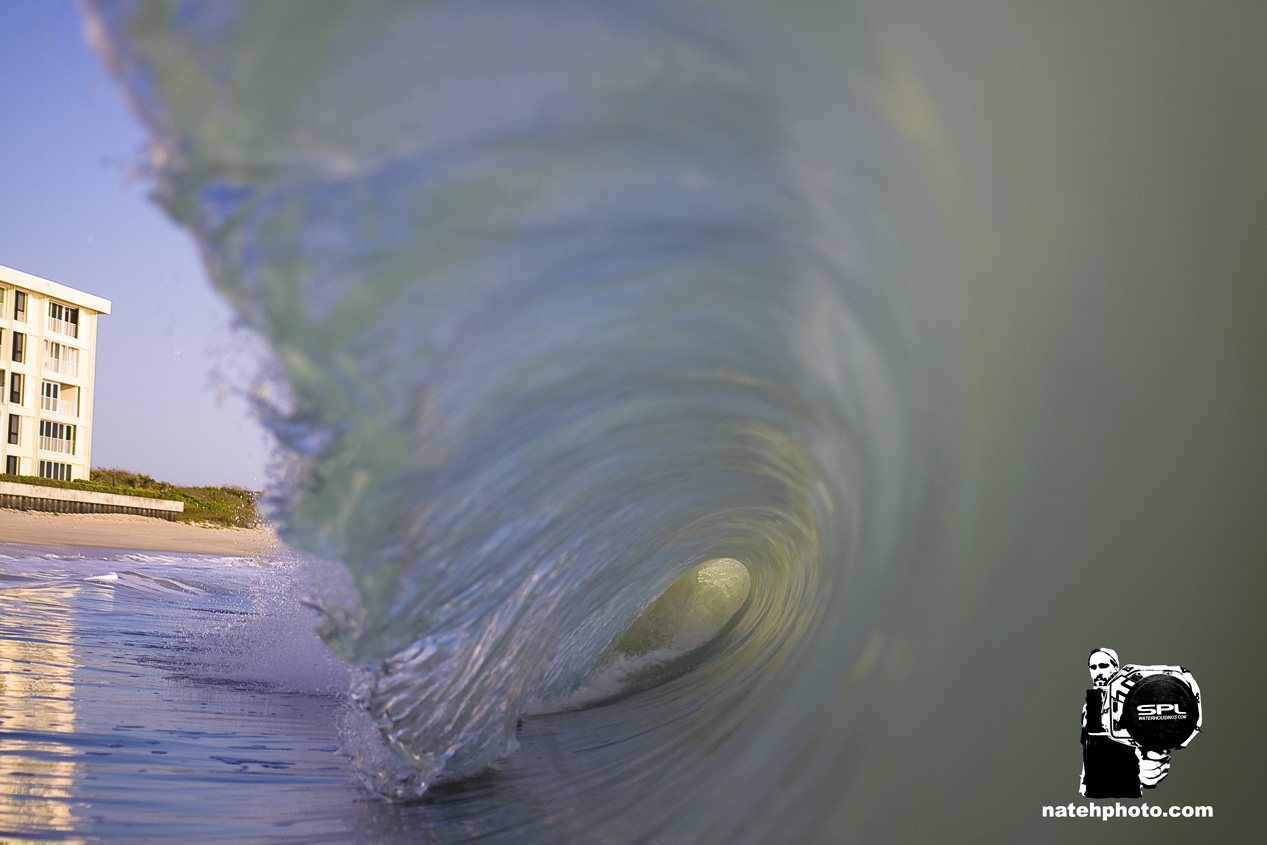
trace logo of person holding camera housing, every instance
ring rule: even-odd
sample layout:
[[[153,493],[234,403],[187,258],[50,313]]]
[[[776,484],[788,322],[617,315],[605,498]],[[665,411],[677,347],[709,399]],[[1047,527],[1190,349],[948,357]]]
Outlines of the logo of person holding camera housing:
[[[1187,746],[1200,730],[1202,720],[1200,691],[1192,674],[1180,666],[1120,666],[1115,650],[1100,647],[1090,654],[1088,663],[1093,687],[1087,691],[1082,721],[1083,766],[1079,792],[1089,798],[1141,798],[1143,788],[1155,788],[1169,771],[1172,751]]]

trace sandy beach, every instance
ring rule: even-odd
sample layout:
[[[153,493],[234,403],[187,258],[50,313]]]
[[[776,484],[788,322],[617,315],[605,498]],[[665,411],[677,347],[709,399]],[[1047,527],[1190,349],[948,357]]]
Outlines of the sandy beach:
[[[0,509],[0,547],[7,543],[63,546],[98,547],[211,554],[256,555],[278,553],[285,550],[272,528],[250,529],[208,527],[172,522],[156,518],[121,514],[68,514]]]

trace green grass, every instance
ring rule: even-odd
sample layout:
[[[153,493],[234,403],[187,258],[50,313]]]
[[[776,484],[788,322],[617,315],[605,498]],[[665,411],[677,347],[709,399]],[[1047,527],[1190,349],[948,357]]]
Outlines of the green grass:
[[[42,486],[83,490],[179,501],[185,502],[185,510],[177,516],[178,521],[188,523],[208,523],[231,527],[258,527],[262,522],[257,505],[260,493],[235,487],[203,487],[179,486],[156,480],[146,475],[119,469],[93,469],[90,480],[62,481],[37,477],[0,474],[0,480]]]

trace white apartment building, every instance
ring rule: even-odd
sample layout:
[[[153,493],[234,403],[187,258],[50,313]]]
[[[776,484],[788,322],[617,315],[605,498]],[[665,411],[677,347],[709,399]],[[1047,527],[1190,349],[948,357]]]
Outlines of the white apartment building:
[[[110,313],[111,301],[0,265],[0,467],[5,473],[69,480],[89,478],[92,432],[97,315]]]

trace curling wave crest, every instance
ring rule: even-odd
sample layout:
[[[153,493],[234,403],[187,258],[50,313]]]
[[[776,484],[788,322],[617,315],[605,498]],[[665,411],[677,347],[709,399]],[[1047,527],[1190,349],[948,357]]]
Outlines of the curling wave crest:
[[[306,4],[100,2],[92,9],[98,39],[154,134],[161,203],[198,238],[219,289],[271,348],[287,399],[265,410],[292,463],[278,506],[287,542],[346,565],[356,597],[327,611],[326,640],[358,673],[353,692],[376,746],[360,752],[366,782],[388,798],[427,798],[414,808],[442,838],[515,829],[516,841],[653,832],[668,840],[791,841],[818,828],[830,806],[818,791],[866,793],[858,774],[879,760],[868,723],[902,648],[883,626],[935,554],[940,528],[930,514],[950,477],[939,428],[954,385],[956,350],[940,289],[937,239],[916,162],[880,111],[827,70],[714,9],[655,3],[355,3],[309,12]]]

